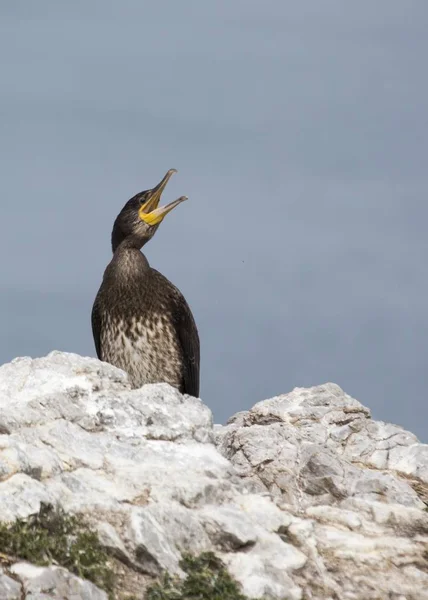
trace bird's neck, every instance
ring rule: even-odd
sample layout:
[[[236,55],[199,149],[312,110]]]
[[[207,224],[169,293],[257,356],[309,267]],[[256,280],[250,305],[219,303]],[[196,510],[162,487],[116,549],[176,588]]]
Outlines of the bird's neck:
[[[140,250],[146,242],[147,240],[138,235],[132,235],[128,236],[121,240],[116,236],[112,235],[112,250],[114,255],[119,249],[128,249],[140,251]]]
[[[134,247],[128,247],[120,244],[115,252],[111,261],[106,270],[105,276],[109,279],[111,279],[121,286],[139,285],[150,273],[150,266],[148,260],[140,250]]]

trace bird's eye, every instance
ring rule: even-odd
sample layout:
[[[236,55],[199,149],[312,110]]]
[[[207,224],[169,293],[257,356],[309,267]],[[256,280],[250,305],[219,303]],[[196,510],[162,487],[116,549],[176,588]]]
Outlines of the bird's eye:
[[[147,203],[149,199],[149,196],[145,194],[139,199],[140,207]]]

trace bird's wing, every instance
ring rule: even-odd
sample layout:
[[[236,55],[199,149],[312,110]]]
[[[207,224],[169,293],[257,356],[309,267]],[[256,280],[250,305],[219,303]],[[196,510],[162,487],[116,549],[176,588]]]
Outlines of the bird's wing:
[[[170,300],[173,304],[174,310],[174,319],[179,341],[182,349],[184,366],[183,373],[183,393],[199,398],[200,376],[200,342],[197,328],[191,311],[185,299],[179,290],[160,273],[156,270],[152,268],[152,272],[157,279],[162,281],[162,285],[168,287]]]
[[[183,393],[199,398],[200,365],[200,343],[197,328],[192,314],[188,305],[183,297],[176,315],[178,335],[183,352],[184,370],[184,384]]]
[[[102,360],[101,353],[100,335],[101,333],[101,319],[98,301],[98,298],[96,298],[93,305],[91,316],[91,320],[93,337],[97,356],[99,360]]]

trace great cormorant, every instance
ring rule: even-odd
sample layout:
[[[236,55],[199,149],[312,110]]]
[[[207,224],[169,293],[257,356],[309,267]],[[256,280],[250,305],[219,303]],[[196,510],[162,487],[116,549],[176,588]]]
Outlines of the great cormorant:
[[[158,206],[162,193],[175,169],[170,169],[157,186],[136,195],[127,202],[115,220],[111,238],[113,257],[105,270],[103,280],[92,309],[92,330],[98,358],[122,369],[128,373],[131,384],[135,388],[147,383],[166,382],[177,388],[183,393],[199,397],[200,346],[198,332],[192,313],[183,295],[168,279],[150,266],[148,260],[140,250],[153,236],[166,214],[187,198],[183,196],[163,207]]]

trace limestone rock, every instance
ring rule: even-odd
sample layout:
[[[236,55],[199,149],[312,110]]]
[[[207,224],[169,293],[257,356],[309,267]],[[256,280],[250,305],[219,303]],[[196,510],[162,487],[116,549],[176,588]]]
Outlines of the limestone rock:
[[[48,567],[37,567],[28,563],[21,562],[13,565],[10,570],[22,583],[22,590],[25,595],[24,598],[30,600],[40,600],[72,598],[84,600],[108,600],[107,594],[99,589],[90,582],[81,579],[71,574],[65,569],[56,566]]]
[[[84,515],[97,530],[101,541],[118,560],[150,578],[166,569],[171,573],[182,574],[179,564],[182,553],[215,550],[236,571],[240,554],[247,570],[236,573],[238,580],[244,584],[250,597],[266,594],[279,599],[288,593],[291,572],[299,568],[307,558],[292,544],[282,541],[274,529],[287,522],[287,515],[267,496],[254,498],[252,510],[250,492],[231,464],[215,447],[211,411],[198,399],[183,396],[166,384],[150,385],[131,391],[124,373],[97,360],[55,352],[41,359],[18,359],[0,368],[0,466],[0,505],[3,509],[0,518],[5,522],[36,513],[42,502],[60,506],[67,512]],[[257,565],[257,581],[253,591],[248,589],[247,572],[252,564]],[[54,575],[45,571],[42,580]],[[276,558],[279,550],[284,551],[281,559]]]
[[[299,548],[308,559],[302,569],[295,573],[293,579],[309,598],[330,598],[372,600],[395,598],[414,600],[428,598],[428,515],[427,511],[428,469],[428,446],[420,443],[414,435],[397,426],[373,421],[367,408],[346,394],[334,383],[306,389],[295,389],[290,393],[257,403],[250,411],[237,413],[225,427],[217,427],[215,431],[218,448],[234,465],[243,480],[257,492],[269,492],[283,509],[296,519],[278,530],[284,539]]]
[[[4,570],[0,568],[0,600],[21,600],[22,596],[22,584],[18,581],[7,575]]]
[[[104,546],[130,577],[134,572],[145,585],[164,570],[183,576],[178,563],[183,553],[217,552],[249,598],[312,600],[423,600],[428,597],[428,514],[424,508],[428,486],[428,448],[402,428],[371,420],[369,410],[332,384],[294,392],[258,403],[250,410],[236,414],[226,426],[213,425],[211,412],[200,400],[182,395],[166,384],[149,385],[132,391],[123,372],[98,360],[56,352],[39,359],[19,358],[0,369],[0,521],[11,521],[37,513],[42,502],[61,506],[67,512],[81,515],[91,522]],[[0,571],[0,599],[106,598],[105,593],[58,566],[42,567],[16,562]]]

